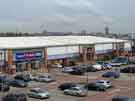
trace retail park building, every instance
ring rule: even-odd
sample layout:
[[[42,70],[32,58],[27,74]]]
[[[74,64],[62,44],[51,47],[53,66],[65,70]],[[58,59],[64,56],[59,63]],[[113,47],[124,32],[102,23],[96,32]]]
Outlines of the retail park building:
[[[13,73],[24,70],[30,70],[36,68],[48,69],[52,67],[50,65],[56,62],[60,62],[66,66],[67,64],[68,66],[69,61],[92,61],[102,57],[103,55],[108,54],[122,55],[127,55],[127,52],[129,48],[130,50],[130,45],[128,41],[126,40],[113,39],[101,37],[89,36],[55,36],[39,37],[35,36],[37,37],[0,37],[0,66],[2,71]]]

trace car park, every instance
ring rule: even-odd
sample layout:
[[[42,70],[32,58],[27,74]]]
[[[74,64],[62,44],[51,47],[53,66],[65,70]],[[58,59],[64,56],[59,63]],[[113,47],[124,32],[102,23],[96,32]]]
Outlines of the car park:
[[[103,74],[102,77],[113,78],[119,78],[120,77],[120,73],[118,72],[107,72]]]
[[[76,83],[72,83],[68,82],[66,83],[61,84],[57,87],[61,90],[63,90],[68,89],[74,87],[78,86],[77,85]]]
[[[40,82],[45,82],[47,83],[52,82],[57,80],[55,78],[52,74],[48,73],[44,73],[46,74],[39,75],[39,76],[34,78],[34,80]]]
[[[135,98],[131,98],[126,96],[116,96],[112,98],[112,101],[135,101]]]
[[[46,90],[44,90],[40,88],[34,88],[30,89],[30,90],[27,94],[29,97],[41,99],[46,99],[50,98],[50,93]]]
[[[11,86],[16,87],[27,87],[28,85],[28,83],[27,83],[22,80],[18,80],[14,79],[16,80],[12,80],[10,83]]]
[[[10,93],[6,95],[7,96],[2,97],[2,101],[27,101],[27,96],[23,93]]]
[[[68,89],[64,90],[64,94],[69,95],[78,96],[82,97],[87,96],[87,91],[84,89],[80,87],[75,86],[77,87],[72,87]]]

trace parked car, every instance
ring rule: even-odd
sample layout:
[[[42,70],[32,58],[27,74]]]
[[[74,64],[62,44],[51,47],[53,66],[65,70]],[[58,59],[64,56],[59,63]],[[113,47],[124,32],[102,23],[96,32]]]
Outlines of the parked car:
[[[17,93],[15,94],[11,93],[9,94],[8,94],[2,98],[2,101],[27,101],[27,96],[23,93]]]
[[[115,78],[119,78],[120,77],[120,73],[118,72],[107,72],[105,73],[101,76],[109,78],[111,77]]]
[[[96,63],[92,65],[93,68],[97,70],[97,71],[102,70],[102,65],[97,63]]]
[[[27,83],[22,80],[16,80],[16,79],[10,82],[10,84],[11,86],[16,87],[27,87],[29,85]]]
[[[69,61],[69,65],[72,66],[74,66],[78,64],[74,61]]]
[[[94,67],[93,68],[91,64],[81,64],[80,67],[81,68],[86,72],[96,72],[98,70],[96,69]]]
[[[74,87],[78,86],[77,85],[76,83],[71,83],[67,82],[69,83],[64,83],[57,87],[61,90],[63,90],[68,89]]]
[[[51,66],[54,68],[62,68],[63,67],[60,63],[56,63]]]
[[[127,67],[120,70],[121,73],[135,73],[135,67],[131,66],[132,67]]]
[[[71,87],[71,88],[64,90],[64,94],[69,95],[78,96],[82,97],[87,96],[87,94],[86,90],[80,87]]]
[[[111,64],[110,64],[107,62],[102,61],[98,61],[95,63],[102,65],[102,69],[104,70],[107,69],[111,69],[112,68]]]
[[[96,85],[96,83],[89,83],[85,85],[84,88],[88,90],[92,90],[101,91],[106,91],[107,88],[101,85]]]
[[[50,98],[50,94],[47,90],[43,90],[39,88],[34,88],[30,89],[30,90],[27,94],[29,97],[41,99],[46,99]]]
[[[131,98],[126,96],[116,96],[112,98],[112,101],[135,101],[135,98]]]
[[[107,69],[112,69],[112,67],[110,63],[106,62],[104,62],[103,67]]]
[[[118,67],[122,65],[127,65],[129,61],[128,60],[127,58],[123,57],[117,57],[113,59],[110,63],[110,65],[114,67]]]
[[[36,81],[40,82],[44,82],[48,83],[51,82],[56,81],[55,77],[51,74],[50,73],[46,73],[42,75],[41,75],[34,79]]]
[[[14,78],[18,80],[22,80],[26,82],[28,82],[32,80],[31,75],[29,74],[25,74],[21,73],[23,74],[17,74]]]
[[[64,67],[62,70],[62,72],[67,73],[71,72],[72,70],[73,72],[73,67]]]
[[[0,91],[4,91],[5,92],[10,90],[10,86],[9,85],[4,83],[0,83]]]
[[[113,87],[112,86],[112,85],[110,81],[108,80],[98,80],[94,83],[98,86],[103,86],[107,88]]]
[[[77,75],[84,75],[85,71],[82,69],[78,67],[74,68],[73,67],[73,71],[69,72],[70,74]]]
[[[0,78],[0,83],[9,84],[9,83],[12,79],[5,75],[1,75]]]

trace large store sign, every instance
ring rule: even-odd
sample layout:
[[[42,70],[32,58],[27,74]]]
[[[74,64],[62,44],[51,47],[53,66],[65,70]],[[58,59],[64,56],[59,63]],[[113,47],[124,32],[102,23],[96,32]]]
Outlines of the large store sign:
[[[19,52],[15,53],[15,60],[27,60],[38,59],[42,58],[42,51],[35,51],[31,52]]]
[[[70,58],[79,56],[79,53],[71,53],[67,54],[62,54],[54,55],[50,55],[48,56],[48,60],[59,59]]]

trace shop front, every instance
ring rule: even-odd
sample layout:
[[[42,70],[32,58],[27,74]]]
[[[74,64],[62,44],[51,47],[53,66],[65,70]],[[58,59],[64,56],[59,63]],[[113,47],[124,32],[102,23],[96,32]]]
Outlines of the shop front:
[[[93,45],[83,45],[82,48],[82,56],[83,62],[92,61],[94,61],[95,57],[95,45],[91,44]]]
[[[6,70],[6,54],[5,50],[0,50],[0,72],[2,72]]]
[[[44,53],[43,49],[28,49],[30,50],[27,49],[25,50],[17,50],[13,51],[13,55],[14,63],[16,66],[16,72],[29,71],[33,69],[40,69],[42,66],[44,62]]]
[[[51,65],[56,64],[60,64],[64,66],[68,66],[70,61],[76,61],[80,58],[80,54],[78,53],[67,53],[69,54],[64,54],[50,55],[48,57],[48,64]]]

